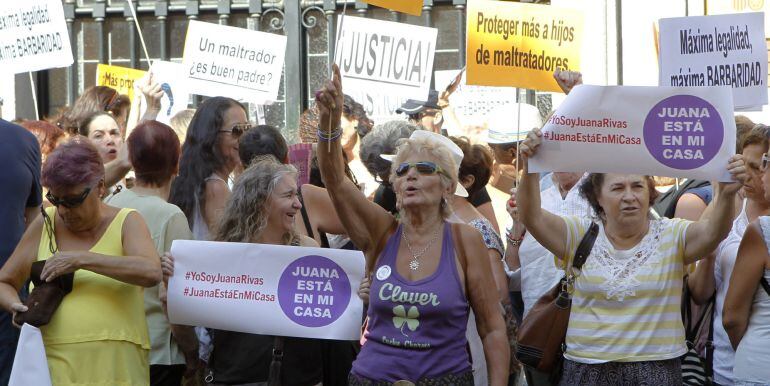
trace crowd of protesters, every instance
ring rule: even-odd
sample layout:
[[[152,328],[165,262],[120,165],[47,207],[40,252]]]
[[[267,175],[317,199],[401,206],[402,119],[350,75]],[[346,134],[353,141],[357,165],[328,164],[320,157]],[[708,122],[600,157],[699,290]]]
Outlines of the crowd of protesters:
[[[447,118],[460,125],[449,101],[452,90],[432,91],[427,101],[409,100],[399,109],[405,119],[373,123],[360,104],[346,94],[337,68],[300,119],[300,139],[312,150],[308,183],[298,183],[298,170],[290,162],[291,146],[276,127],[253,124],[243,103],[227,97],[212,97],[172,118],[170,126],[156,121],[162,93],[151,79],[140,90],[147,110],[140,118],[126,95],[104,86],[88,88],[73,105],[47,121],[0,122],[0,260],[0,304],[7,312],[0,314],[0,385],[8,382],[21,323],[40,326],[53,385],[555,385],[690,385],[686,356],[693,353],[715,385],[770,385],[770,178],[769,128],[737,115],[737,153],[725,166],[733,181],[725,183],[614,173],[528,173],[527,160],[539,151],[543,118],[535,106],[514,104],[490,114],[481,135],[449,136],[442,125]],[[169,323],[166,286],[174,271],[173,240],[192,240],[353,249],[363,252],[367,274],[357,291],[366,306],[361,342],[270,336]],[[596,240],[575,281],[562,361],[555,373],[542,371],[517,361],[517,329],[539,300],[563,277],[585,235],[596,227]],[[583,81],[579,73],[559,71],[553,75],[566,94]],[[396,292],[435,299],[418,307],[388,293]],[[395,316],[420,322],[397,325]]]

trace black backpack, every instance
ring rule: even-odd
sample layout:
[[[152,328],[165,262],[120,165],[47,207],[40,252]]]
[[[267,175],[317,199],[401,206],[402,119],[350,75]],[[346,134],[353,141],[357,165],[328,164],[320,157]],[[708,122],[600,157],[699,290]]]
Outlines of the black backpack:
[[[652,208],[660,217],[673,218],[675,213],[677,203],[680,197],[688,191],[688,190],[705,186],[710,184],[709,181],[693,179],[687,179],[677,190],[674,186],[668,191],[660,195],[656,200]]]

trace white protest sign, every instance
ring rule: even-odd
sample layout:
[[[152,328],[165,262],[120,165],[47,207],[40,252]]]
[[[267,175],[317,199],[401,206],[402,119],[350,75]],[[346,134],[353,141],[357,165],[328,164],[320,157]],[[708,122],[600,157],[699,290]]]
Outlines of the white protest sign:
[[[189,85],[190,92],[200,95],[213,96],[226,96],[250,102],[263,102],[276,101],[284,63],[287,38],[281,35],[191,20],[189,24],[186,36],[183,61]]]
[[[729,157],[735,153],[736,132],[733,114],[732,95],[730,87],[694,87],[688,88],[660,87],[598,86],[581,85],[573,89],[543,127],[542,143],[535,157],[529,160],[529,172],[555,171],[573,172],[626,173],[730,181],[730,177],[726,169]]]
[[[149,72],[153,75],[153,80],[160,85],[164,93],[164,97],[161,100],[161,110],[156,119],[158,121],[170,125],[171,118],[179,112],[187,108],[190,96],[185,75],[185,68],[183,64],[163,61],[154,61]]]
[[[734,105],[737,110],[754,110],[768,102],[767,78],[768,72],[768,57],[764,27],[764,16],[762,12],[725,15],[671,18],[660,19],[659,85],[664,86],[689,87],[698,86],[732,86]]]
[[[22,73],[69,66],[73,63],[73,59],[68,32],[64,16],[62,2],[58,0],[29,0],[24,2],[8,1],[0,1],[0,70],[12,73]]]
[[[175,259],[174,276],[169,280],[168,297],[168,312],[171,323],[258,334],[341,340],[359,340],[363,304],[357,293],[364,271],[365,257],[360,251],[253,244],[176,240],[172,245],[171,252]]]
[[[489,114],[505,106],[515,107],[516,101],[516,87],[490,87],[484,86],[468,85],[466,81],[466,75],[464,71],[461,80],[456,90],[451,95],[449,101],[461,123],[465,125],[483,126],[487,120]],[[435,71],[435,85],[437,90],[445,90],[450,83],[454,80],[457,75],[459,70]]]
[[[342,28],[338,33],[339,43],[335,52],[335,60],[341,71],[344,92],[366,106],[365,100],[372,99],[372,94],[408,99],[427,100],[430,88],[437,34],[437,29],[359,17],[345,16]]]

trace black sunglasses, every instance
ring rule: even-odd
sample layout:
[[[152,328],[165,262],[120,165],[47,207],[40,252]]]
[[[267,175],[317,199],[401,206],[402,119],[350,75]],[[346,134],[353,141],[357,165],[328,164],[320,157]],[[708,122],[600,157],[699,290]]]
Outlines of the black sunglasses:
[[[401,177],[407,174],[410,168],[414,167],[420,174],[426,175],[430,175],[438,173],[446,174],[441,167],[432,162],[422,161],[423,162],[409,163],[401,163],[398,167],[395,172],[398,177]]]
[[[235,137],[237,138],[241,136],[252,128],[252,125],[249,123],[241,123],[234,125],[231,129],[227,130],[219,130],[219,132],[224,133],[230,133]]]
[[[83,203],[90,193],[93,187],[87,187],[79,196],[70,198],[59,198],[55,196],[49,191],[46,195],[47,200],[55,207],[63,206],[70,209],[75,208],[79,206]]]

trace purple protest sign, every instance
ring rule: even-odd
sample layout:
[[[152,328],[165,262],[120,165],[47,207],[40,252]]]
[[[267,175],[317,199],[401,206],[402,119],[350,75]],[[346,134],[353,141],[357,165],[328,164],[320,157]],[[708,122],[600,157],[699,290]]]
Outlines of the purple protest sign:
[[[333,261],[325,257],[316,255],[310,255],[299,258],[287,266],[281,275],[278,285],[278,299],[282,310],[287,317],[298,324],[307,327],[320,327],[328,325],[337,320],[347,309],[351,296],[351,289],[350,282],[344,270]]]
[[[648,113],[643,126],[643,136],[645,145],[652,156],[660,163],[671,168],[682,170],[692,170],[707,164],[718,154],[724,139],[724,127],[722,119],[715,107],[704,99],[691,95],[675,95],[666,98],[657,103]]]

